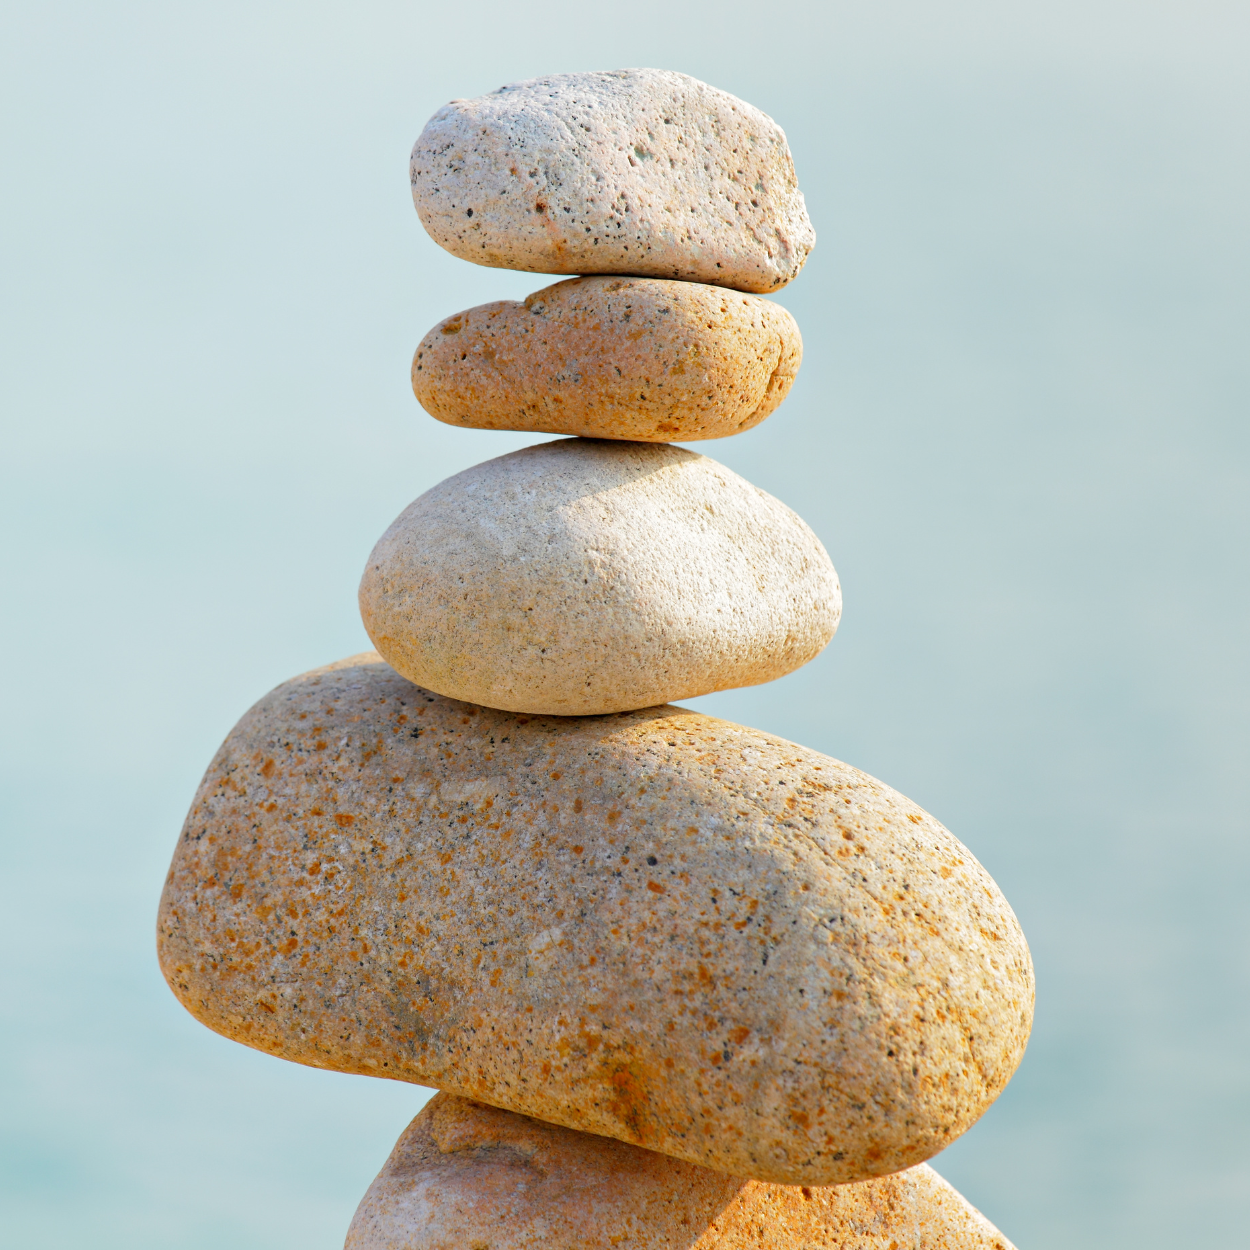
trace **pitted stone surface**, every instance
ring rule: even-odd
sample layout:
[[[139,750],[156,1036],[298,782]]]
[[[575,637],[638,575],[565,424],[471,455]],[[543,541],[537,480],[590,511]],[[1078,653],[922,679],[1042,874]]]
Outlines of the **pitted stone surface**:
[[[817,537],[790,509],[711,459],[680,448],[652,443],[567,439],[529,447],[470,468],[426,492],[405,510],[380,539],[369,558],[359,590],[361,615],[370,639],[387,661],[405,676],[442,694],[512,711],[572,715],[620,711],[772,680],[813,659],[834,636],[842,598],[835,571]]]
[[[639,1250],[959,1250],[1012,1250],[1011,1243],[926,1164],[880,1179],[833,1187],[796,1187],[741,1180],[604,1137],[580,1133],[445,1094],[437,1094],[409,1126],[356,1211],[344,1250],[607,1250],[624,1245]]]
[[[1022,1056],[1032,1016],[1033,978],[1027,947],[1010,907],[973,855],[928,814],[888,787],[842,762],[755,730],[670,706],[601,718],[522,717],[448,700],[411,685],[370,654],[295,678],[261,700],[229,735],[201,783],[175,852],[158,917],[161,968],[177,996],[199,1020],[226,1036],[298,1063],[430,1085],[571,1128],[607,1135],[726,1173],[785,1184],[826,1185],[891,1173],[931,1158],[973,1123],[1004,1087]]]
[[[682,74],[652,68],[557,75],[514,83],[474,99],[452,101],[433,115],[414,146],[410,167],[413,196],[422,223],[436,242],[457,256],[483,265],[554,274],[628,274],[709,283],[757,293],[775,291],[797,276],[815,242],[784,132],[764,113],[729,94]]]
[[[425,336],[413,357],[413,390],[427,412],[450,425],[656,442],[687,441],[723,437],[751,428],[772,413],[787,395],[801,362],[802,344],[797,325],[786,309],[771,301],[704,284],[635,278],[593,277],[567,280],[530,295],[525,301],[496,301],[447,317]]]

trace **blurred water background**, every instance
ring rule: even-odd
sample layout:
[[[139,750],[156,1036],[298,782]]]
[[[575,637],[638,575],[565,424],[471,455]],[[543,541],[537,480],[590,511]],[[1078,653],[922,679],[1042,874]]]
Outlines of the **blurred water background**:
[[[1207,0],[882,0],[875,2],[410,3],[243,0],[83,3],[8,4],[0,40],[0,287],[3,696],[0,951],[0,1242],[33,1250],[334,1250],[363,1191],[426,1091],[287,1065],[216,1037],[186,1015],[163,984],[153,955],[155,902],[186,806],[216,746],[242,711],[282,679],[366,647],[354,587],[372,542],[407,502],[444,476],[538,438],[453,430],[424,416],[407,388],[409,354],[430,324],[457,309],[538,289],[544,279],[465,265],[426,238],[408,199],[406,153],[427,117],[446,100],[542,73],[642,65],[681,69],[750,100],[786,127],[820,241],[803,276],[778,296],[802,325],[807,359],[784,408],[750,434],[699,447],[796,508],[830,549],[846,592],[845,624],[825,655],[783,681],[690,704],[817,747],[878,775],[936,813],[999,880],[1029,935],[1038,973],[1037,1027],[1021,1070],[998,1104],[935,1165],[1025,1250],[1240,1244],[1250,1209],[1250,981],[1247,623],[1250,8]]]

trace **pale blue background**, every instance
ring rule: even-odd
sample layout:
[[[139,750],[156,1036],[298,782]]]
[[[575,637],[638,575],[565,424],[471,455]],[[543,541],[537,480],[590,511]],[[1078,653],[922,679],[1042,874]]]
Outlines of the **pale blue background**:
[[[637,65],[679,68],[751,100],[787,128],[820,242],[802,278],[779,296],[802,324],[808,354],[791,400],[757,431],[700,447],[798,509],[831,550],[846,592],[844,629],[822,658],[778,684],[694,702],[840,756],[887,780],[939,815],[996,874],[1030,936],[1038,973],[1037,1027],[1021,1072],[995,1108],[936,1165],[1026,1250],[1244,1245],[1250,1202],[1250,983],[1247,623],[1250,8],[1205,0],[530,3],[10,2],[0,32],[3,596],[0,1124],[3,1245],[104,1250],[330,1250],[423,1091],[298,1068],[227,1043],[191,1021],[162,984],[152,951],[155,901],[186,805],[216,745],[249,703],[287,676],[365,647],[354,591],[369,546],[404,504],[443,476],[532,439],[447,429],[422,414],[406,386],[410,351],[434,320],[475,303],[535,290],[543,280],[462,264],[425,238],[407,197],[406,152],[441,103],[544,72]]]

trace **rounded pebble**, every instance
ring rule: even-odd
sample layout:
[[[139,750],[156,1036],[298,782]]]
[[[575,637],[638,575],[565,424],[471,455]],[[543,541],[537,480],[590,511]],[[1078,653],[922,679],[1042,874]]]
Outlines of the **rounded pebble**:
[[[474,99],[451,101],[430,119],[412,150],[410,173],[414,202],[423,225],[434,240],[456,256],[482,265],[554,274],[625,274],[710,283],[756,293],[775,291],[797,276],[815,243],[784,132],[765,114],[735,97],[681,73],[653,69],[555,75],[514,83]]]
[[[572,1131],[446,1094],[437,1094],[409,1125],[355,1213],[344,1250],[608,1250],[623,1245],[639,1250],[884,1250],[1013,1250],[1011,1243],[926,1164],[881,1179],[833,1187],[792,1187],[734,1178],[608,1138]]]
[[[227,737],[200,786],[175,851],[157,922],[162,971],[180,1001],[208,1027],[255,1048],[316,1067],[416,1082],[739,1176],[785,1184],[828,1185],[896,1172],[936,1155],[974,1122],[1003,1089],[1022,1056],[1034,1007],[1029,949],[1008,903],[970,852],[929,814],[880,782],[833,758],[754,730],[671,706],[608,717],[524,717],[445,699],[409,683],[369,654],[293,679],[262,699]]]
[[[424,337],[412,361],[412,389],[427,412],[443,422],[464,427],[517,430],[652,442],[689,441],[725,437],[756,426],[776,409],[790,389],[802,358],[801,336],[791,314],[772,301],[703,284],[636,278],[592,277],[567,280],[532,294],[524,302],[496,301],[445,318]]]
[[[651,443],[566,439],[530,447],[472,467],[429,490],[406,509],[381,538],[370,556],[358,591],[362,620],[375,648],[404,676],[445,695],[512,711],[569,715],[599,714],[649,706],[780,677],[812,659],[833,638],[842,608],[836,572],[817,537],[789,508],[707,457],[677,447]]]

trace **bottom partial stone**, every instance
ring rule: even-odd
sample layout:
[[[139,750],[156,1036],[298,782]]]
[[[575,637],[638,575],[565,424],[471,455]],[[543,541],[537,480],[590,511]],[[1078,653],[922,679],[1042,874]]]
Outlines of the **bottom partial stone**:
[[[646,1250],[900,1250],[1012,1250],[1011,1243],[926,1164],[878,1179],[830,1187],[791,1187],[734,1178],[615,1140],[570,1130],[445,1094],[438,1094],[410,1124],[357,1210],[348,1233],[345,1250]]]

